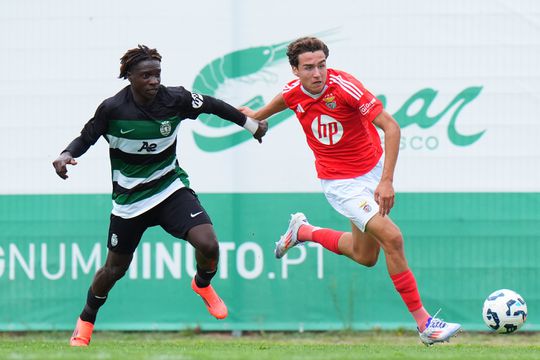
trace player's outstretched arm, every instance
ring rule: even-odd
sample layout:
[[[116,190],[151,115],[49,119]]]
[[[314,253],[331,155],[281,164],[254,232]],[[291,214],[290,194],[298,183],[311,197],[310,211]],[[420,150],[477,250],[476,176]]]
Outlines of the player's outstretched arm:
[[[243,106],[238,109],[245,115],[250,118],[258,120],[264,120],[277,113],[287,109],[287,106],[285,102],[281,93],[276,96],[267,104],[259,110],[255,111],[248,107]]]
[[[221,100],[205,94],[203,105],[198,107],[200,113],[208,113],[216,115],[228,121],[233,122],[249,131],[258,142],[262,143],[262,138],[266,133],[268,126],[266,121],[258,121],[251,118],[242,113],[236,108],[229,104]]]
[[[65,151],[55,160],[53,162],[53,166],[58,176],[62,178],[62,179],[66,179],[68,178],[67,171],[67,165],[76,165],[77,161],[73,158],[70,152],[66,151]]]

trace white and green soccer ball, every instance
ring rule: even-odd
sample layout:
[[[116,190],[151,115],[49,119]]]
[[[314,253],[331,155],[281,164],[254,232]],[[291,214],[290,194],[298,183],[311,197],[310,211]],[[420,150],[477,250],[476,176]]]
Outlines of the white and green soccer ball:
[[[483,319],[487,326],[498,333],[508,334],[517,331],[523,324],[527,317],[527,307],[526,303],[520,295],[513,290],[505,289],[500,289],[490,294],[485,300],[482,313]]]

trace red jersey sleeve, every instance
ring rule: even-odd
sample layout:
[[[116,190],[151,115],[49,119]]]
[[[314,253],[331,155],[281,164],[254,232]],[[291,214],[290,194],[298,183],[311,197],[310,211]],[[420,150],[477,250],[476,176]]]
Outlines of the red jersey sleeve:
[[[291,99],[294,97],[294,91],[299,85],[300,87],[300,81],[301,80],[297,79],[292,81],[285,85],[282,91],[282,95],[286,105],[290,108],[292,109],[293,105],[293,103]]]
[[[338,82],[345,91],[342,92],[344,98],[347,104],[348,104],[352,107],[357,108],[360,113],[360,115],[368,121],[371,122],[382,112],[383,108],[381,101],[374,96],[371,92],[364,87],[362,83],[353,76],[345,72],[340,71],[338,75],[334,75],[334,81]]]

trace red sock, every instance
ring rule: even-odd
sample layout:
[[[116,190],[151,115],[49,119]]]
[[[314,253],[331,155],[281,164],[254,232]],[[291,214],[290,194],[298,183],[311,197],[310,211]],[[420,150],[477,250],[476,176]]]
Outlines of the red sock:
[[[401,273],[390,276],[393,282],[396,289],[399,293],[407,306],[409,311],[412,312],[419,309],[422,305],[419,293],[417,287],[416,281],[413,274],[410,269],[409,269]]]
[[[410,269],[409,269],[401,273],[393,275],[390,275],[396,289],[399,293],[416,321],[420,330],[423,331],[429,315],[423,307],[418,290],[416,281],[413,274]]]
[[[315,242],[321,244],[325,248],[337,254],[342,255],[338,248],[339,240],[344,232],[338,231],[331,229],[315,227],[311,225],[301,225],[298,231],[298,239],[301,241],[310,241]]]

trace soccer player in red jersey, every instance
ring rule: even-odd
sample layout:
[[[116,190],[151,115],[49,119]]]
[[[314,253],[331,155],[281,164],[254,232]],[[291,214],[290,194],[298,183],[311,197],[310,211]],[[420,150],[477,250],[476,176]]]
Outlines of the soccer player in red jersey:
[[[297,79],[288,83],[281,92],[265,106],[257,111],[243,106],[240,110],[247,116],[257,120],[263,120],[288,108],[294,111],[303,129],[309,146],[314,153],[316,170],[326,197],[334,209],[351,221],[352,232],[345,232],[317,227],[309,224],[303,213],[292,214],[288,229],[276,245],[275,254],[277,258],[283,257],[288,250],[301,242],[312,241],[337,254],[344,255],[362,265],[370,267],[376,265],[381,247],[385,254],[388,271],[394,285],[417,324],[421,341],[427,345],[448,340],[460,330],[460,324],[445,322],[429,314],[422,304],[415,278],[408,266],[404,251],[402,232],[388,216],[394,204],[393,176],[399,150],[400,127],[393,117],[383,109],[382,103],[373,95],[353,76],[343,71],[327,68],[328,47],[319,39],[312,37],[303,37],[289,44],[287,54],[293,72]],[[384,133],[384,156],[379,135],[376,126]]]

